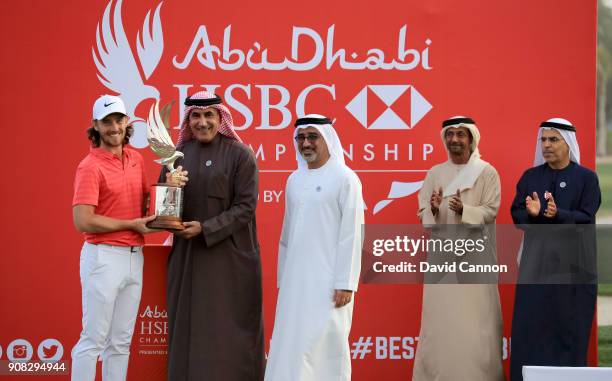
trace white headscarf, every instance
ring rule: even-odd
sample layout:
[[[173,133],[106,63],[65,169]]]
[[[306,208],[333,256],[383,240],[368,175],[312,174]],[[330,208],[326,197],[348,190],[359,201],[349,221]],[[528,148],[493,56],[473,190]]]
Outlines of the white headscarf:
[[[454,116],[443,122],[443,126],[441,133],[441,138],[448,155],[450,162],[450,153],[446,146],[445,133],[450,128],[466,127],[472,135],[472,141],[470,146],[471,154],[467,164],[459,172],[453,180],[443,191],[443,197],[448,197],[456,194],[457,188],[461,191],[472,188],[474,184],[488,163],[482,160],[478,149],[478,145],[480,140],[480,133],[473,120],[464,116]]]
[[[296,153],[296,157],[298,164],[298,170],[307,170],[308,168],[307,163],[301,155],[298,148],[297,142],[295,139],[299,129],[311,127],[317,129],[326,143],[330,156],[330,160],[345,165],[344,152],[339,138],[335,130],[332,125],[335,120],[330,123],[324,124],[320,124],[329,120],[324,116],[317,114],[309,114],[299,118],[296,122],[296,127],[293,134],[294,140],[294,146]],[[306,122],[306,124],[300,124],[298,127],[298,122]],[[309,119],[311,120],[309,124]]]
[[[580,164],[580,152],[578,143],[576,137],[575,131],[570,131],[561,127],[566,126],[571,129],[575,129],[573,125],[568,120],[561,118],[553,118],[542,123],[538,131],[535,154],[533,166],[536,167],[541,165],[546,162],[542,153],[542,145],[541,141],[542,133],[544,129],[550,130],[551,129],[558,131],[561,135],[569,148],[570,161]],[[555,128],[554,124],[561,125],[560,128]]]

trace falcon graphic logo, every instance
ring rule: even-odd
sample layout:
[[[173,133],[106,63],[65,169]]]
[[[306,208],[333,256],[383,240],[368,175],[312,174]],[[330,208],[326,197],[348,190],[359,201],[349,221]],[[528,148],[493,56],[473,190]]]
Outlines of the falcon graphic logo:
[[[432,109],[432,105],[411,85],[367,85],[350,101],[346,108],[357,120],[361,125],[367,129],[382,130],[398,130],[411,129]]]
[[[142,148],[148,145],[146,137],[147,126],[145,119],[135,115],[135,111],[139,104],[148,99],[159,100],[160,96],[159,92],[156,88],[145,83],[153,73],[159,62],[163,52],[164,44],[160,14],[161,2],[157,5],[151,21],[151,10],[147,13],[141,31],[138,32],[135,40],[136,44],[137,58],[133,54],[123,26],[121,12],[122,0],[110,0],[106,7],[101,22],[96,27],[96,43],[92,50],[93,59],[98,71],[97,77],[102,84],[123,99],[127,112],[135,132],[129,142],[136,148]]]

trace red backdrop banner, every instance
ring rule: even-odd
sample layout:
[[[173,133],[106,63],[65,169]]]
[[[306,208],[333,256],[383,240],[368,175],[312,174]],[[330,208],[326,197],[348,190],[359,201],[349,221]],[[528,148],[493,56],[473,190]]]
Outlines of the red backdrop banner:
[[[0,18],[2,64],[0,105],[4,119],[5,184],[2,188],[2,235],[0,360],[5,360],[24,339],[32,361],[53,357],[41,347],[56,348],[55,358],[70,359],[70,350],[78,339],[81,321],[79,253],[83,238],[72,226],[71,204],[73,179],[77,164],[89,151],[85,130],[90,125],[93,100],[103,93],[122,95],[136,130],[133,142],[145,157],[149,179],[155,181],[160,169],[146,145],[144,123],[150,106],[158,99],[163,105],[173,102],[171,122],[176,141],[184,97],[203,88],[216,91],[231,109],[240,136],[256,153],[260,171],[259,203],[257,212],[263,268],[266,343],[272,332],[276,299],[276,251],[282,219],[285,181],[296,165],[291,122],[307,112],[332,116],[346,152],[348,165],[357,172],[363,184],[367,224],[418,223],[416,194],[428,168],[447,159],[440,137],[440,121],[457,114],[474,117],[482,134],[480,152],[501,174],[502,202],[497,223],[511,223],[509,207],[519,175],[532,164],[538,123],[558,115],[575,123],[585,166],[595,167],[596,1],[557,0],[492,2],[487,0],[446,0],[324,1],[292,2],[273,0],[254,2],[147,1],[143,0],[49,1],[25,0],[4,5]],[[418,340],[422,289],[417,285],[362,285],[357,295],[351,338],[354,380],[410,379]],[[129,380],[163,380],[165,368],[165,259],[167,248],[153,245],[146,250],[145,285],[131,354]],[[504,322],[504,360],[507,368],[514,287],[500,285]],[[147,238],[150,244],[160,244],[167,236],[161,233]],[[590,362],[595,365],[596,343],[592,340]]]

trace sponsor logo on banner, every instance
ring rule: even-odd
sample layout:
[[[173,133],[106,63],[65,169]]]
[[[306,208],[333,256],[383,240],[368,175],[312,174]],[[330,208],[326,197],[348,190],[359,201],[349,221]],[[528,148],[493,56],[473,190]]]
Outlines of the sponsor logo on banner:
[[[140,312],[138,321],[136,338],[139,355],[166,355],[168,344],[167,340],[168,336],[168,319],[166,310],[161,309],[156,305],[154,306],[148,305]]]
[[[9,344],[6,350],[8,360],[15,362],[26,362],[32,359],[33,353],[33,348],[31,344],[27,340],[23,339],[16,339]]]
[[[39,345],[37,351],[38,357],[41,361],[46,362],[56,362],[62,359],[63,355],[63,348],[62,344],[58,340],[51,338],[42,341]]]
[[[378,130],[411,129],[432,109],[432,105],[412,86],[408,85],[368,85],[363,88],[351,101],[346,108],[359,122],[362,126],[368,129]],[[372,115],[370,106],[374,101],[384,105],[384,111],[376,115]],[[396,108],[400,114],[401,112],[408,111],[407,119],[403,119],[400,115],[394,111]]]
[[[249,49],[232,46],[232,39],[244,32],[231,25],[224,26],[221,37],[212,31],[210,25],[200,25],[192,39],[177,45],[185,47],[173,53],[172,66],[175,70],[185,70],[195,65],[203,70],[216,72],[252,71],[293,72],[303,78],[306,72],[317,70],[316,82],[296,88],[289,79],[276,83],[198,83],[171,83],[177,93],[163,97],[151,79],[164,54],[164,39],[162,19],[162,1],[149,10],[135,35],[127,36],[122,17],[122,0],[110,0],[97,24],[92,53],[99,81],[112,92],[123,98],[134,130],[130,143],[137,148],[147,147],[145,115],[138,115],[139,105],[162,99],[178,98],[180,106],[189,94],[202,89],[218,93],[240,122],[234,127],[238,130],[254,129],[259,132],[249,143],[260,163],[260,172],[290,172],[290,169],[267,169],[267,163],[293,162],[293,147],[284,130],[281,139],[269,138],[276,132],[290,127],[295,116],[305,116],[311,94],[338,105],[337,112],[344,110],[341,127],[361,130],[342,137],[347,161],[356,172],[395,173],[399,176],[412,173],[420,181],[403,181],[398,177],[385,181],[388,191],[373,202],[370,212],[376,215],[397,199],[408,197],[420,189],[425,170],[431,165],[423,166],[433,152],[435,144],[412,139],[398,140],[397,135],[371,143],[362,133],[375,134],[382,130],[410,132],[417,127],[434,107],[427,97],[427,90],[409,83],[379,84],[368,83],[370,71],[395,71],[403,73],[418,69],[422,74],[434,70],[430,60],[431,38],[416,42],[409,38],[407,25],[398,26],[399,30],[389,37],[394,43],[392,49],[368,46],[358,53],[342,47],[335,37],[342,31],[333,24],[322,29],[293,25],[289,36],[289,51],[285,54],[277,48],[264,46],[254,38]],[[328,73],[332,70],[341,70],[363,74],[363,85],[358,80],[334,84],[335,76],[330,75],[327,84],[321,71]],[[397,168],[413,161],[426,168]],[[183,107],[178,107],[179,122],[184,118]],[[339,93],[352,95],[348,100],[338,97]]]

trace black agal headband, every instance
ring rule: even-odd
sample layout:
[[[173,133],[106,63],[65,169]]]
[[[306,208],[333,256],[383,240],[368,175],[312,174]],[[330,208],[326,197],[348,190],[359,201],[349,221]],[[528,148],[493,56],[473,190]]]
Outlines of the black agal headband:
[[[213,98],[201,99],[194,99],[190,97],[186,98],[185,102],[184,103],[185,106],[198,106],[205,107],[217,104],[221,104],[222,102],[221,98],[217,95],[215,94]]]
[[[443,121],[442,126],[442,128],[449,126],[461,124],[475,124],[474,120],[470,118],[466,117],[464,118],[454,118]]]
[[[325,118],[318,118],[308,117],[306,118],[298,118],[295,123],[294,125],[296,128],[303,125],[324,125],[328,124],[330,125],[332,124],[332,120],[328,118],[324,117]]]
[[[576,130],[574,126],[560,123],[552,122],[545,121],[540,124],[540,128],[553,128],[565,130],[573,132],[577,131]]]

